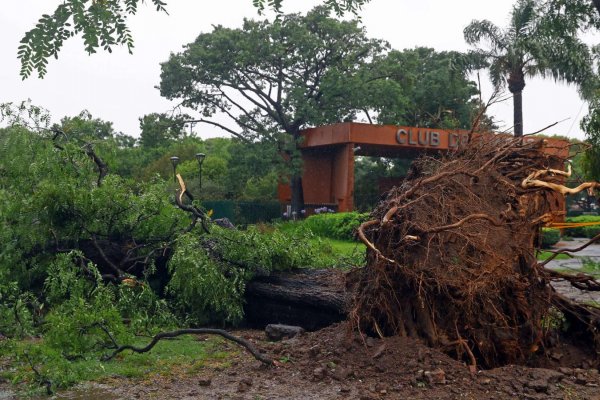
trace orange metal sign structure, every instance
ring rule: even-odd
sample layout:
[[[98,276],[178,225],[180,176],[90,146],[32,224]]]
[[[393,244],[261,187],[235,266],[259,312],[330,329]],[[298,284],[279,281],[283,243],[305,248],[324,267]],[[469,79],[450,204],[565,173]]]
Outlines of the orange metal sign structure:
[[[301,146],[301,151],[303,162],[303,182],[304,200],[307,205],[331,205],[341,212],[353,210],[354,182],[354,159],[355,155],[404,158],[402,157],[413,157],[421,153],[432,153],[456,149],[468,139],[468,131],[461,131],[386,125],[376,125],[357,123],[342,123],[308,129],[303,132],[304,140]],[[568,142],[555,139],[544,139],[548,141],[547,152],[558,153],[566,157],[568,153]],[[291,203],[291,191],[288,184],[280,184],[278,192],[280,203],[285,204]],[[523,140],[539,140],[539,138],[529,137]]]

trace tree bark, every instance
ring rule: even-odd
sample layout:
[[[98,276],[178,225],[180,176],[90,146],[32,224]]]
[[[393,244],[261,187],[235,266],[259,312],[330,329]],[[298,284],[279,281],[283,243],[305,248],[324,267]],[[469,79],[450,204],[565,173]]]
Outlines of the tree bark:
[[[291,204],[292,212],[295,212],[297,217],[300,217],[301,212],[304,208],[304,202],[302,181],[302,177],[299,175],[294,175],[291,179],[290,186],[291,184]]]
[[[522,90],[518,90],[513,93],[514,111],[514,136],[519,137],[523,136],[523,125],[522,94]]]
[[[284,324],[300,326],[309,331],[313,331],[346,319],[351,303],[352,291],[346,288],[346,272],[334,269],[325,270],[299,270],[291,272],[275,272],[268,276],[257,277],[248,283],[245,294],[246,303],[245,308],[246,321],[249,325],[262,328],[268,324]]]

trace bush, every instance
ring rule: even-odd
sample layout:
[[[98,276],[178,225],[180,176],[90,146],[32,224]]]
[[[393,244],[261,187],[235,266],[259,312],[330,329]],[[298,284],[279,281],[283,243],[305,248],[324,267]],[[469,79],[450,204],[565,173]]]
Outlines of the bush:
[[[573,237],[582,237],[591,238],[599,234],[600,234],[600,225],[594,225],[590,226],[584,226],[572,228],[568,228],[564,230],[564,234]],[[600,222],[600,216],[581,215],[576,217],[569,217],[565,220],[568,222],[578,223],[591,222]]]
[[[346,213],[336,213],[312,215],[302,222],[303,226],[311,231],[316,235],[333,239],[350,240],[354,240],[354,234],[359,225],[368,219],[369,213],[348,212]]]
[[[544,248],[548,248],[552,246],[557,243],[560,239],[560,230],[552,228],[542,228],[541,239],[541,247]]]

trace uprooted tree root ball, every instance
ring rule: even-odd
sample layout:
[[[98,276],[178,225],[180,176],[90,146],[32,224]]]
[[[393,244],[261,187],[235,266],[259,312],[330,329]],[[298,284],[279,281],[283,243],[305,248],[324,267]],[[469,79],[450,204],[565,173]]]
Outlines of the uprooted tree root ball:
[[[396,335],[422,338],[430,346],[442,348],[474,365],[494,367],[512,363],[525,363],[534,353],[541,352],[555,342],[557,333],[566,329],[591,351],[598,351],[597,329],[600,325],[600,310],[590,305],[576,304],[557,293],[550,284],[553,280],[564,279],[581,288],[600,291],[600,285],[587,275],[571,276],[548,270],[535,258],[541,227],[561,214],[561,201],[565,193],[563,167],[566,161],[565,151],[553,150],[543,140],[530,141],[497,136],[492,138],[473,137],[465,147],[441,159],[425,157],[414,164],[405,182],[394,190],[372,213],[372,219],[361,225],[359,235],[368,248],[367,266],[359,272],[355,305],[351,315],[354,326],[363,332],[381,336]],[[599,184],[589,183],[581,188],[596,188]]]

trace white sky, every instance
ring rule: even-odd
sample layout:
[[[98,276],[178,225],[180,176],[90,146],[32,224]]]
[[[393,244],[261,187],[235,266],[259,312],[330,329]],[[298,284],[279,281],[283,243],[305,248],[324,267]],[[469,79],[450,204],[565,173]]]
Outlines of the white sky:
[[[162,98],[155,86],[160,83],[160,63],[167,60],[170,53],[180,51],[182,46],[194,40],[199,33],[211,31],[213,24],[239,28],[244,17],[259,18],[250,0],[203,0],[197,1],[167,0],[169,15],[155,12],[150,5],[142,6],[138,14],[130,18],[129,23],[135,42],[134,54],[130,56],[124,48],[113,48],[112,54],[101,51],[91,56],[86,55],[80,38],[68,40],[59,54],[59,60],[50,60],[46,77],[40,80],[36,76],[22,81],[19,75],[20,66],[16,56],[18,44],[24,33],[34,25],[42,14],[52,12],[60,0],[3,0],[3,9],[0,15],[0,102],[31,100],[35,104],[50,110],[55,123],[65,115],[74,116],[86,108],[95,117],[113,122],[116,130],[135,136],[139,135],[139,117],[152,112],[166,112],[174,105]],[[369,37],[385,39],[397,50],[425,46],[440,50],[467,50],[462,31],[472,19],[488,19],[501,26],[505,26],[513,0],[484,1],[480,0],[373,0],[360,12]],[[566,119],[546,133],[584,138],[578,122],[587,112],[587,107],[579,97],[574,87],[547,80],[529,80],[523,93],[524,105],[524,129],[526,133],[536,131],[555,122]],[[512,126],[512,100],[493,106],[490,112],[506,129]],[[321,1],[315,0],[284,0],[285,12],[307,11]],[[222,131],[209,126],[196,126],[195,130],[202,138],[223,135]],[[482,74],[483,98],[489,97],[491,89],[486,77]]]

